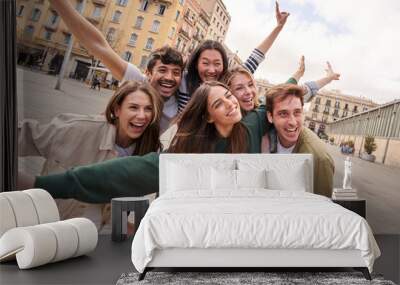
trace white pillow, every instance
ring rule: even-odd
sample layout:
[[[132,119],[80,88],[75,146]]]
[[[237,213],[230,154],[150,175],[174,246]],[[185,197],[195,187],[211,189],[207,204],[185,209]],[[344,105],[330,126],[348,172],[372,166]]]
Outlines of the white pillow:
[[[215,191],[222,190],[226,190],[233,191],[237,189],[237,185],[236,170],[228,169],[221,169],[215,168],[213,167],[211,172],[212,174],[212,189]]]
[[[264,169],[262,170],[238,170],[236,171],[237,177],[237,186],[239,189],[242,188],[267,188],[267,181],[266,170]]]
[[[302,163],[293,164],[291,167],[283,169],[278,168],[276,169],[271,169],[267,170],[267,188],[274,190],[301,191],[305,192],[308,187],[308,183],[306,174],[306,170],[304,162]]]
[[[192,190],[211,189],[211,167],[203,166],[189,165],[173,163],[168,163],[168,172],[169,174],[167,180],[167,191],[181,191]]]

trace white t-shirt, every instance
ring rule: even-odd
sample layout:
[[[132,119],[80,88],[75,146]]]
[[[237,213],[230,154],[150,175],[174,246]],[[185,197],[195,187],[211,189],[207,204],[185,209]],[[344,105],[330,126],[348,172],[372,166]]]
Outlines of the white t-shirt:
[[[118,158],[119,157],[131,156],[133,152],[135,149],[135,145],[134,143],[129,146],[125,148],[122,147],[116,144],[115,145],[114,147],[118,154]]]
[[[279,140],[279,136],[278,138],[277,149],[277,153],[286,154],[291,154],[293,150],[295,147],[295,145],[292,146],[288,148],[286,148],[283,146],[281,144]]]
[[[170,124],[178,112],[178,103],[175,96],[171,96],[168,100],[164,102],[163,113],[161,117],[160,128],[160,134],[161,134],[169,128]],[[147,78],[136,66],[130,63],[128,63],[123,79],[123,81],[129,80],[133,80],[141,82],[143,82],[148,79]]]

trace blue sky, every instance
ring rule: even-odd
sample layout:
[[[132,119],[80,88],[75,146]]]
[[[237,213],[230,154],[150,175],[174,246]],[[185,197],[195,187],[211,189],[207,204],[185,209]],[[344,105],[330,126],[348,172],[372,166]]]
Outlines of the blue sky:
[[[386,102],[400,98],[400,72],[397,66],[400,62],[400,38],[397,34],[400,26],[400,1],[396,0],[354,0],[350,1],[330,0],[283,0],[279,2],[282,11],[291,12],[285,26],[274,45],[268,53],[265,61],[255,74],[256,78],[263,78],[275,83],[282,82],[296,70],[300,56],[304,54],[306,58],[306,72],[303,80],[314,80],[323,77],[326,60],[330,61],[335,71],[341,73],[341,80],[330,84],[326,89],[338,89],[349,95],[366,97],[380,103]],[[223,0],[232,18],[226,41],[231,50],[237,51],[242,60],[246,58],[253,48],[265,38],[275,25],[274,0]]]

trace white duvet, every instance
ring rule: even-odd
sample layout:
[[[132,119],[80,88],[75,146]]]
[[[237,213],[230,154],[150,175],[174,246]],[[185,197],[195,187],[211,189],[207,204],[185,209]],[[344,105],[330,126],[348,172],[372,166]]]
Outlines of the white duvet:
[[[365,219],[354,213],[339,206],[326,197],[304,192],[280,191],[272,191],[257,189],[248,189],[234,192],[224,191],[208,195],[204,192],[200,195],[195,191],[174,192],[166,194],[154,201],[144,217],[134,238],[132,246],[132,261],[136,269],[141,273],[152,258],[155,249],[176,248],[238,248],[309,249],[359,249],[367,267],[372,271],[374,260],[380,255],[380,251],[373,236],[370,228]]]

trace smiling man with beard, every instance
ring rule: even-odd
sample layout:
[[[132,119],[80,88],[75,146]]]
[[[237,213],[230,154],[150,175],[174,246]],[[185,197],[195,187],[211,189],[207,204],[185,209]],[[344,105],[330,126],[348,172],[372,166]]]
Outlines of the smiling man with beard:
[[[280,84],[267,91],[266,100],[267,118],[269,122],[274,124],[277,135],[277,145],[268,148],[262,147],[263,152],[280,153],[310,153],[313,155],[314,171],[314,193],[330,197],[332,193],[334,169],[334,163],[324,144],[315,133],[303,126],[304,117],[303,108],[304,103],[303,98],[304,92],[302,88],[296,85],[290,84]]]

